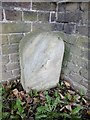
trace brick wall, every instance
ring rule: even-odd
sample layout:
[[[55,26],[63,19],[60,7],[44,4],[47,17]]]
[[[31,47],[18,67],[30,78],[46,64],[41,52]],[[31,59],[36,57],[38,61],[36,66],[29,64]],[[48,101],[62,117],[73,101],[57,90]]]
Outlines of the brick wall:
[[[20,73],[19,56],[18,52],[19,48],[19,43],[23,36],[24,36],[32,31],[40,29],[43,30],[50,31],[62,31],[65,33],[61,33],[66,46],[64,60],[63,64],[62,73],[66,77],[71,79],[76,82],[75,83],[76,85],[80,84],[81,79],[82,81],[82,85],[85,89],[86,90],[88,86],[87,87],[88,79],[88,37],[84,37],[90,35],[88,33],[89,28],[88,27],[88,15],[89,3],[73,2],[62,3],[52,2],[24,2],[2,2],[2,5],[0,6],[0,10],[2,14],[0,19],[0,23],[2,26],[2,32],[0,35],[0,40],[2,37],[2,80],[13,79],[20,77]],[[75,33],[80,34],[81,34],[80,38],[74,36]],[[84,36],[83,38],[82,36],[83,34]]]

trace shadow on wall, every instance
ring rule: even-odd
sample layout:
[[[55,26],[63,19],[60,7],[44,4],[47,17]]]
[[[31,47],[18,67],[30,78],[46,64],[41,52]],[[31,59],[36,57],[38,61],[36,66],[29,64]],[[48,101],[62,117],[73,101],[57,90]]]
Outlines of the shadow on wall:
[[[88,91],[88,79],[89,81],[88,76],[88,37],[80,35],[81,34],[73,34],[71,35],[63,33],[60,33],[63,40],[64,40],[65,46],[65,51],[63,60],[62,73],[61,71],[62,75],[61,73],[61,79],[65,79],[69,80],[70,83],[73,84],[73,85],[76,90],[83,91],[84,94],[88,94],[87,89]]]

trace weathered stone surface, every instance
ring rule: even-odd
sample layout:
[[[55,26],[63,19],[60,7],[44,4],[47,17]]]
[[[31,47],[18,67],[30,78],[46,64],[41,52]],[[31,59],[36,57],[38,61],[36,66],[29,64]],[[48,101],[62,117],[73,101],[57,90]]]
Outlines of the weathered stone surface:
[[[32,30],[35,31],[41,30],[44,31],[51,31],[53,28],[53,24],[47,23],[36,23],[38,22],[32,24]]]
[[[64,43],[62,39],[61,39],[59,34],[58,33],[50,32],[43,32],[41,33],[37,32],[33,33],[35,32],[31,33],[25,37],[24,37],[20,43],[20,55],[21,73],[21,81],[24,88],[27,92],[31,90],[29,89],[44,90],[56,86],[59,81],[59,80],[61,69],[62,62],[64,50]]]
[[[19,43],[23,36],[23,34],[17,34],[15,35],[11,35],[9,36],[9,40],[10,44],[12,44]]]
[[[17,22],[19,23],[12,22],[14,23],[4,23],[0,24],[2,25],[2,33],[6,34],[7,33],[21,33],[30,32],[31,30],[31,23]]]
[[[9,43],[8,38],[8,36],[7,35],[3,35],[1,36],[0,34],[0,38],[2,39],[2,45],[5,45]]]
[[[25,8],[26,9],[30,9],[31,8],[31,4],[30,1],[25,1],[27,0],[23,1],[25,0],[20,1],[20,0],[17,2],[13,1],[15,0],[12,1],[8,0],[10,1],[6,2],[3,0],[2,0],[3,2],[2,1],[2,5],[4,8],[8,8],[9,6],[9,9],[14,9],[15,6],[17,8],[18,7],[22,9]]]
[[[14,20],[18,20],[17,21],[19,20],[20,22],[22,19],[22,15],[21,11],[11,10],[7,10],[5,11],[6,13],[6,19],[8,20],[12,20],[10,21]]]
[[[50,13],[40,12],[38,12],[38,21],[47,22],[49,22],[49,19]]]
[[[65,23],[64,28],[64,32],[69,34],[74,33],[74,29],[75,25],[74,23],[68,24],[69,23]]]
[[[24,20],[27,21],[37,21],[37,12],[25,11],[24,12]]]
[[[83,25],[82,26],[78,26],[76,27],[76,31],[80,34],[87,36],[89,36],[88,32],[90,29],[90,27]]]
[[[14,53],[10,55],[10,58],[11,62],[19,62],[19,57],[18,53]]]
[[[19,65],[19,63],[16,63],[12,62],[14,63],[9,63],[6,65],[7,69],[7,70],[11,70],[18,69]]]
[[[33,1],[32,8],[34,10],[42,10],[51,11],[52,9],[52,11],[56,10],[56,4],[55,3],[51,3],[47,1],[46,2],[45,4],[42,0],[41,3]],[[53,2],[54,2],[54,1],[53,0]]]
[[[59,3],[58,6],[58,11],[61,12],[66,10],[66,3]]]
[[[53,22],[52,29],[54,31],[62,31],[64,28],[64,24],[62,23],[56,23],[58,24],[54,23]]]
[[[72,2],[68,3],[70,2],[68,2],[66,6],[66,10],[69,11],[73,12],[74,11],[78,9],[78,3],[74,2],[76,3]]]
[[[3,55],[7,54],[16,53],[18,52],[18,45],[17,44],[15,45],[8,45],[2,46],[2,53]]]

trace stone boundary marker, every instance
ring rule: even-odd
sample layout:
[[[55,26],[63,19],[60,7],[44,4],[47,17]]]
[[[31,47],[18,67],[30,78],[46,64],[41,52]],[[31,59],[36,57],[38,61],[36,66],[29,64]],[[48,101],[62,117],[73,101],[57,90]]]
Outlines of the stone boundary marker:
[[[61,32],[61,31],[65,33],[64,35],[62,34],[65,45],[65,51],[64,60],[62,68],[62,72],[61,72],[63,76],[68,78],[72,81],[74,81],[75,86],[79,87],[80,88],[84,88],[86,94],[88,89],[88,93],[90,93],[90,85],[88,72],[89,68],[88,61],[89,63],[90,58],[88,57],[90,52],[89,46],[90,46],[89,40],[88,40],[90,28],[89,24],[90,8],[90,3],[86,0],[84,2],[80,0],[74,0],[66,2],[59,0],[59,2],[53,2],[56,0],[41,0],[43,1],[35,0],[31,0],[33,1],[27,0],[2,0],[2,2],[0,2],[0,11],[1,15],[0,20],[0,24],[2,29],[0,36],[0,40],[2,37],[2,42],[0,46],[1,46],[2,50],[0,48],[0,56],[2,59],[2,79],[0,79],[0,82],[7,80],[14,80],[20,78],[21,72],[20,74],[19,54],[18,55],[19,49],[19,44],[22,38],[26,35],[32,31],[42,29],[40,30],[44,30],[49,31],[47,30],[51,29],[51,31]],[[81,38],[77,36],[81,34]],[[78,37],[73,37],[76,36]]]
[[[27,35],[21,40],[20,45],[20,54],[21,72],[21,81],[24,88],[28,93],[31,89],[40,90],[45,90],[49,88],[55,87],[59,82],[59,81],[61,70],[62,63],[64,51],[64,43],[59,34],[52,32],[43,32],[39,33],[37,32],[33,32]]]

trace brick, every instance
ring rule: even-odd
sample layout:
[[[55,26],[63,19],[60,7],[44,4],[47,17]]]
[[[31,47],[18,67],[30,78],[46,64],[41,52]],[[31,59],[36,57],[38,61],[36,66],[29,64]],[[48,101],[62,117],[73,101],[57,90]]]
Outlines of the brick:
[[[90,48],[90,41],[88,41],[88,47],[86,43],[86,45],[89,50]]]
[[[24,20],[27,21],[37,21],[37,12],[25,11],[24,12]]]
[[[60,12],[58,13],[58,17],[56,21],[59,22],[63,22],[67,23],[70,22],[74,22],[79,23],[80,20],[82,20],[82,12],[78,11],[73,11],[75,12]]]
[[[7,35],[3,35],[1,36],[2,38],[2,45],[5,45],[9,44],[8,37]]]
[[[29,9],[31,8],[31,2],[18,2],[17,5],[19,7]]]
[[[72,71],[69,75],[69,78],[75,82],[79,83],[80,84],[81,84],[82,78],[80,75],[73,72]]]
[[[56,11],[57,5],[57,3],[55,2],[50,3],[51,7],[50,5],[50,10],[52,11]]]
[[[6,65],[4,63],[2,66],[2,73],[7,71]]]
[[[90,35],[88,33],[89,29],[88,26],[84,25],[78,25],[80,26],[76,26],[76,31],[80,34],[87,36]]]
[[[70,51],[71,53],[78,56],[82,58],[84,58],[88,60],[89,60],[89,56],[88,56],[90,52],[89,51],[84,49],[84,50],[79,47],[71,46]]]
[[[64,27],[64,24],[62,23],[53,23],[52,30],[55,31],[62,31]]]
[[[89,16],[88,11],[84,11],[82,14],[82,16],[81,23],[84,24],[88,24],[89,20]]]
[[[66,3],[59,3],[58,6],[58,11],[60,12],[64,12],[66,9]]]
[[[11,45],[12,44],[19,43],[22,38],[23,38],[23,34],[18,34],[14,35],[10,35],[9,37],[9,41]]]
[[[3,55],[7,54],[8,55],[9,54],[8,50],[8,46],[2,46],[2,53]]]
[[[33,10],[37,10],[50,11],[55,11],[56,9],[56,3],[44,2],[33,2],[32,7]]]
[[[65,13],[63,11],[62,13],[58,13],[58,17],[56,21],[59,22],[65,22]]]
[[[17,7],[17,2],[2,2],[2,7]]]
[[[21,21],[22,19],[22,12],[21,11],[11,10],[5,10],[6,15],[6,19],[9,20],[13,21],[14,20]]]
[[[82,76],[82,80],[81,85],[82,85],[88,89],[88,79],[87,79],[83,77]]]
[[[17,76],[15,77],[20,76],[20,69],[17,69],[12,71],[13,76]]]
[[[0,48],[2,45],[2,35],[0,35]]]
[[[38,21],[47,22],[49,22],[49,19],[50,13],[40,12],[38,12]]]
[[[87,88],[81,84],[82,82],[82,81],[79,83],[75,81],[72,81],[72,83],[74,87],[73,88],[78,92],[82,92],[85,96],[87,93]]]
[[[51,13],[51,22],[54,22],[56,19],[55,13]]]
[[[20,67],[19,64],[20,63],[8,63],[6,66],[8,71],[12,70],[17,69]]]
[[[47,31],[51,31],[52,29],[53,24],[47,23],[33,23],[32,27],[33,31],[37,30],[41,30],[42,32],[42,30]]]
[[[75,24],[67,24],[67,22],[64,26],[64,32],[68,34],[74,33],[75,31]]]
[[[90,60],[89,54],[90,56],[90,50],[85,50],[85,49],[81,51],[81,57],[86,58],[84,59]]]
[[[11,54],[10,57],[11,62],[19,62],[19,56],[16,52],[15,54]]]
[[[81,68],[79,72],[79,74],[83,77],[88,80],[88,70],[84,68]]]
[[[75,12],[59,12],[58,15],[58,19],[55,21],[60,22],[66,22],[64,23],[73,22],[77,22],[78,23],[81,19],[82,21],[82,12],[78,11],[73,11]]]
[[[19,33],[30,32],[31,30],[31,23],[17,22],[19,23],[2,23],[2,33]]]
[[[88,69],[90,68],[88,68],[89,66],[88,65],[88,61],[86,61],[79,56],[80,57],[78,57],[74,55],[73,55],[71,59],[72,62],[80,67],[82,67]]]
[[[9,53],[17,53],[19,50],[19,45],[17,44],[15,45],[10,45],[9,49]]]
[[[70,12],[66,12],[65,17],[65,22],[72,22],[79,23],[82,19],[82,12],[77,10],[78,11]]]
[[[83,36],[79,36],[76,41],[77,46],[79,46],[83,48],[88,48],[89,40],[88,42],[88,37]]]
[[[71,46],[70,51],[73,55],[81,56],[82,50],[83,49],[78,48],[80,47],[75,46]]]
[[[6,72],[3,72],[2,75],[2,80],[8,80],[13,78],[12,72],[10,71]]]
[[[18,45],[4,45],[6,46],[2,46],[2,54],[6,54],[17,53],[19,50],[18,51],[19,47]]]
[[[80,8],[82,11],[86,11],[87,10],[88,12],[88,4],[90,3],[86,2],[82,2],[80,6]]]
[[[8,63],[9,61],[9,55],[3,55],[2,57],[2,61],[4,65]]]
[[[88,26],[90,26],[90,11],[88,11]]]
[[[69,34],[65,35],[67,34],[63,35],[65,36],[63,40],[69,44],[74,45],[75,45],[77,40],[77,36],[76,36]]]
[[[14,9],[14,7],[17,7],[29,9],[31,8],[31,3],[29,2],[2,2],[2,6],[5,8],[10,8]]]
[[[77,65],[72,63],[72,61],[70,62],[68,62],[67,67],[69,70],[69,71],[73,71],[75,73],[79,73],[79,69],[80,69],[78,65],[77,67]]]
[[[66,11],[70,11],[73,12],[78,9],[79,9],[79,7],[78,3],[74,2],[67,2],[66,5]]]

